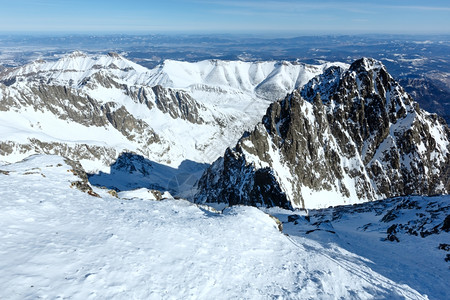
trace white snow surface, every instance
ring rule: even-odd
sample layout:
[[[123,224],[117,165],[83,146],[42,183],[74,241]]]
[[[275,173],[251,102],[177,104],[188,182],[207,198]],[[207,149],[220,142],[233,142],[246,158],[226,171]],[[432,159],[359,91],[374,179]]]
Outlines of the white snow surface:
[[[428,299],[426,295],[405,284],[409,275],[393,268],[392,275],[374,271],[370,260],[347,250],[339,244],[339,238],[330,242],[327,238],[311,238],[291,232],[290,236],[280,233],[275,222],[269,215],[254,207],[234,207],[225,209],[222,213],[214,213],[183,200],[144,201],[138,197],[146,191],[137,191],[132,200],[118,199],[108,194],[106,190],[94,189],[102,198],[93,197],[69,186],[70,182],[79,180],[60,156],[35,155],[19,163],[0,166],[0,279],[0,299],[64,298],[83,299],[232,299],[236,298],[245,299]],[[355,239],[375,248],[381,241],[361,238],[361,233],[352,233]],[[379,263],[389,267],[390,263],[389,253]],[[292,213],[277,209],[271,213],[279,215]],[[434,278],[427,278],[429,285],[433,284]],[[418,261],[424,253],[416,253]]]
[[[221,88],[227,91],[233,90],[248,93],[254,93],[273,102],[278,97],[282,97],[294,89],[302,86],[307,83],[310,79],[321,73],[327,68],[334,65],[347,69],[348,65],[344,63],[325,63],[321,65],[309,65],[295,62],[279,61],[246,62],[240,61],[207,60],[196,62],[187,62],[170,60],[166,60],[163,64],[152,70],[151,78],[148,83],[152,85],[158,84],[175,88],[185,88],[193,91],[205,89],[209,87],[215,87],[218,92]],[[270,89],[276,90],[271,92]],[[271,98],[275,95],[275,99]]]
[[[336,62],[332,63],[324,63],[320,65],[310,65],[298,62],[276,61],[249,62],[239,61],[207,60],[195,62],[168,60],[152,69],[148,69],[114,53],[107,55],[91,55],[76,51],[56,61],[47,61],[39,60],[17,68],[9,69],[3,78],[24,77],[37,74],[49,80],[54,84],[67,85],[76,87],[86,78],[100,71],[108,73],[121,79],[128,84],[153,86],[160,85],[165,87],[201,89],[205,87],[228,90],[232,89],[244,92],[252,92],[263,85],[282,85],[279,89],[285,89],[286,93],[295,88],[300,87],[327,68],[334,65],[347,69],[349,64]]]
[[[39,60],[23,66],[8,71],[6,78],[10,78],[15,76],[24,77],[31,75],[38,74],[44,77],[48,80],[52,80],[53,84],[67,85],[71,81],[70,86],[77,86],[82,80],[103,69],[107,69],[108,72],[128,82],[132,81],[136,83],[145,82],[145,78],[149,76],[150,71],[146,68],[130,61],[116,54],[112,55],[108,55],[92,56],[79,51],[76,51],[63,57],[57,61],[47,61]]]

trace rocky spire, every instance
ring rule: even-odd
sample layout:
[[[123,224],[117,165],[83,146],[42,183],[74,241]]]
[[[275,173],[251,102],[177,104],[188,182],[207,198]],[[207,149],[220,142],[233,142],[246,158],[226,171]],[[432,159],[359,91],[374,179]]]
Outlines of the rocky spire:
[[[244,135],[234,148],[226,151],[224,157],[215,162],[199,181],[197,202],[224,202],[257,205],[278,205],[286,207],[315,207],[367,201],[401,195],[420,194],[429,195],[447,193],[450,188],[448,177],[445,173],[449,166],[450,154],[449,142],[450,136],[448,127],[441,119],[422,110],[418,106],[396,81],[390,76],[381,62],[366,57],[354,62],[347,71],[333,66],[308,83],[301,92],[295,91],[284,99],[271,104],[261,123],[250,133]],[[261,195],[255,196],[255,190],[259,190]],[[260,180],[263,173],[265,180]]]

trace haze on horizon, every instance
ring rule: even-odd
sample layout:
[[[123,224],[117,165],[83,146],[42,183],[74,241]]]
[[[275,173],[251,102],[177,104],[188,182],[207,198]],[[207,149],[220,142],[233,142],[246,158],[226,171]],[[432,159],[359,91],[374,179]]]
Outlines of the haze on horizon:
[[[340,34],[375,33],[408,34],[450,34],[450,3],[446,0],[432,0],[425,2],[420,0],[380,1],[358,0],[337,1],[333,0],[314,1],[296,0],[267,1],[245,0],[220,0],[216,1],[198,0],[175,0],[155,1],[133,0],[129,1],[117,0],[100,1],[77,0],[24,0],[8,1],[0,0],[2,15],[0,19],[0,32],[10,32],[31,33],[35,32],[74,33],[173,33],[180,32],[203,33],[268,33],[287,32],[303,34]]]

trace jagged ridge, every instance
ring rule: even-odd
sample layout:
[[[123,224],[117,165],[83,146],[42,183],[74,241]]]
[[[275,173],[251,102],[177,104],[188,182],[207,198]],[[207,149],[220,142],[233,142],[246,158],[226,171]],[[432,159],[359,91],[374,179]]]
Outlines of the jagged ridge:
[[[347,71],[332,67],[308,83],[301,92],[295,91],[284,99],[271,104],[262,122],[250,133],[244,135],[233,150],[228,149],[223,157],[216,161],[199,181],[196,202],[227,202],[255,205],[279,205],[287,207],[317,207],[360,202],[403,195],[417,194],[428,195],[447,193],[450,187],[445,173],[449,165],[449,130],[443,120],[422,110],[389,74],[381,63],[372,59],[363,58],[354,62]],[[260,191],[259,197],[254,196],[254,190]],[[263,174],[264,180],[257,180]]]

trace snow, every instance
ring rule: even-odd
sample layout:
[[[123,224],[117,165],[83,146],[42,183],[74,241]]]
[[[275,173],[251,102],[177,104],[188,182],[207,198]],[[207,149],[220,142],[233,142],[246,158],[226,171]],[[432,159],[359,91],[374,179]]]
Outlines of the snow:
[[[137,145],[129,140],[111,125],[102,127],[94,126],[85,126],[78,123],[60,119],[49,111],[36,111],[30,108],[25,108],[19,111],[0,111],[0,132],[1,140],[11,142],[19,143],[24,145],[31,144],[31,139],[36,139],[42,142],[55,143],[60,143],[74,148],[81,145],[98,146],[107,149],[115,149],[117,154],[123,151],[132,151],[139,152]],[[99,160],[86,160],[80,161],[87,171],[91,172],[106,171],[109,166],[105,166],[103,161]],[[9,162],[16,162],[38,151],[33,147],[29,152],[16,151],[6,156],[2,156],[2,160]],[[157,148],[153,149],[156,153]]]
[[[110,168],[107,172],[100,172],[97,174],[92,174],[89,179],[90,183],[102,187],[102,186],[122,191],[128,191],[141,188],[151,188],[161,191],[168,191],[177,197],[188,197],[192,196],[192,188],[201,176],[208,165],[198,163],[191,161],[185,161],[175,168],[154,162],[137,155],[128,153],[119,155],[118,159]]]
[[[119,192],[118,195],[119,198],[124,199],[130,200],[132,199],[151,200],[157,200],[157,199],[152,191],[148,189],[144,188],[140,188],[138,189],[129,191]]]
[[[351,198],[346,197],[334,189],[330,190],[324,190],[326,189],[318,190],[314,190],[307,186],[301,186],[301,194],[304,201],[306,207],[311,208],[311,207],[318,208],[326,208],[331,206],[335,206],[350,203],[355,201]],[[361,200],[356,200],[356,202],[361,202]]]
[[[207,163],[214,161],[226,147],[234,145],[244,130],[252,128],[261,118],[270,100],[299,87],[331,65],[313,66],[283,62],[245,62],[205,61],[194,63],[167,61],[156,69],[149,70],[117,56],[90,56],[77,52],[56,62],[37,62],[10,72],[17,77],[36,72],[56,84],[69,84],[102,103],[113,101],[150,126],[162,139],[160,144],[144,145],[127,139],[111,126],[89,127],[61,119],[47,111],[36,111],[30,108],[0,112],[0,135],[2,140],[28,144],[31,138],[73,146],[82,144],[110,147],[118,154],[124,150],[145,153],[148,169],[136,168],[137,172],[106,170],[102,162],[84,159],[79,162],[88,170],[105,171],[90,179],[99,186],[124,187],[116,198],[105,189],[93,188],[102,198],[93,197],[71,187],[71,182],[79,180],[60,156],[37,155],[18,163],[8,164],[29,155],[18,151],[0,160],[0,279],[0,299],[44,298],[151,298],[198,298],[202,299],[263,298],[307,299],[356,298],[449,299],[448,268],[437,245],[448,240],[448,232],[426,238],[402,236],[400,244],[383,242],[389,224],[381,224],[379,213],[372,212],[343,216],[318,225],[321,213],[331,215],[332,211],[289,211],[278,208],[226,207],[222,204],[210,207],[175,199],[166,191],[159,202],[150,187],[157,185],[171,191],[174,196],[188,197],[185,193],[200,176]],[[98,71],[134,89],[159,84],[189,92],[203,107],[200,115],[206,122],[200,125],[174,118],[155,108],[151,109],[128,96],[121,89],[99,86],[79,87],[77,83]],[[304,201],[321,207],[357,202],[354,180],[345,174],[343,182],[350,191],[350,199],[344,199],[337,191],[314,191],[301,187]],[[290,196],[296,181],[268,139],[274,175]],[[440,137],[444,129],[427,121],[433,137],[445,156],[449,143]],[[17,88],[0,91],[2,96],[16,97],[26,90],[26,81],[17,83]],[[392,138],[402,125],[392,124],[390,134],[378,151],[396,141]],[[360,158],[342,159],[342,165],[354,169],[363,164]],[[315,121],[311,105],[306,102],[302,109],[309,122]],[[265,213],[275,214],[284,224],[284,234],[279,232],[276,222]],[[265,163],[245,151],[248,161],[261,168]],[[410,126],[417,116],[410,112],[402,122]],[[286,220],[292,215],[299,216],[300,226]],[[412,164],[410,157],[402,157],[403,166]],[[380,164],[380,151],[371,163]],[[449,201],[448,195],[430,201]],[[397,221],[407,222],[406,214]],[[442,160],[442,155],[435,153],[436,159]],[[312,222],[305,221],[311,215]]]
[[[300,88],[316,75],[321,74],[324,70],[332,65],[340,66],[348,69],[348,65],[341,63],[326,63],[317,66],[298,63],[269,61],[257,62],[207,60],[196,62],[188,62],[167,60],[160,66],[152,69],[151,79],[146,83],[149,85],[154,85],[158,84],[170,87],[187,89],[194,93],[199,88],[204,89],[208,87],[214,87],[223,89],[225,91],[237,91],[249,94],[254,94],[259,98],[267,99],[273,101],[281,97],[296,88]]]
[[[289,230],[289,236],[280,233],[274,220],[258,208],[240,206],[225,209],[222,213],[215,213],[183,200],[144,201],[141,197],[144,190],[136,191],[132,200],[118,199],[108,194],[106,190],[94,189],[102,198],[93,197],[70,187],[70,182],[78,180],[61,157],[38,155],[21,162],[1,167],[0,180],[0,275],[0,297],[5,299],[46,298],[108,299],[112,298],[169,299],[228,299],[232,298],[257,299],[308,299],[353,298],[366,299],[379,298],[427,299],[426,295],[405,282],[418,283],[400,269],[384,270],[391,266],[391,259],[379,259],[376,266],[360,251],[352,252],[337,239],[327,240],[327,233],[308,236]],[[367,243],[363,249],[379,245],[380,240],[361,237],[354,233],[355,242],[349,235],[342,239],[356,245]],[[410,271],[429,267],[408,262]],[[429,277],[420,287],[434,284],[437,278]],[[273,213],[282,218],[288,211],[278,209]],[[433,295],[448,295],[448,288]],[[416,257],[421,259],[423,253],[415,253]],[[371,259],[374,250],[368,252]]]
[[[144,78],[149,76],[149,70],[118,55],[104,55],[96,56],[88,55],[78,51],[74,52],[56,61],[36,61],[24,66],[11,70],[7,76],[9,78],[16,76],[25,76],[36,73],[46,76],[47,79],[52,79],[53,83],[59,83],[63,86],[71,80],[73,82],[70,86],[77,86],[83,79],[92,75],[102,69],[108,69],[108,72],[112,73],[120,78],[130,81],[140,82],[145,74]]]
[[[284,231],[295,239],[310,239],[322,244],[327,242],[333,258],[337,258],[344,253],[355,258],[381,274],[386,275],[398,283],[407,284],[428,295],[429,299],[448,299],[450,292],[448,285],[448,262],[445,261],[446,252],[438,248],[439,244],[448,243],[450,233],[443,231],[437,234],[424,237],[403,233],[396,233],[399,242],[386,241],[387,229],[393,225],[407,224],[411,226],[418,222],[417,227],[440,228],[445,217],[450,207],[450,197],[448,195],[433,197],[422,197],[418,196],[384,200],[357,205],[342,206],[329,209],[313,210],[308,212],[308,220],[303,217],[298,218],[295,223],[286,220],[291,213],[267,208],[265,211],[279,218],[284,224]],[[397,217],[390,221],[381,221],[390,211],[394,211]],[[417,207],[405,207],[398,209],[405,200],[409,203],[418,203]],[[429,217],[433,215],[442,215],[433,222]]]

